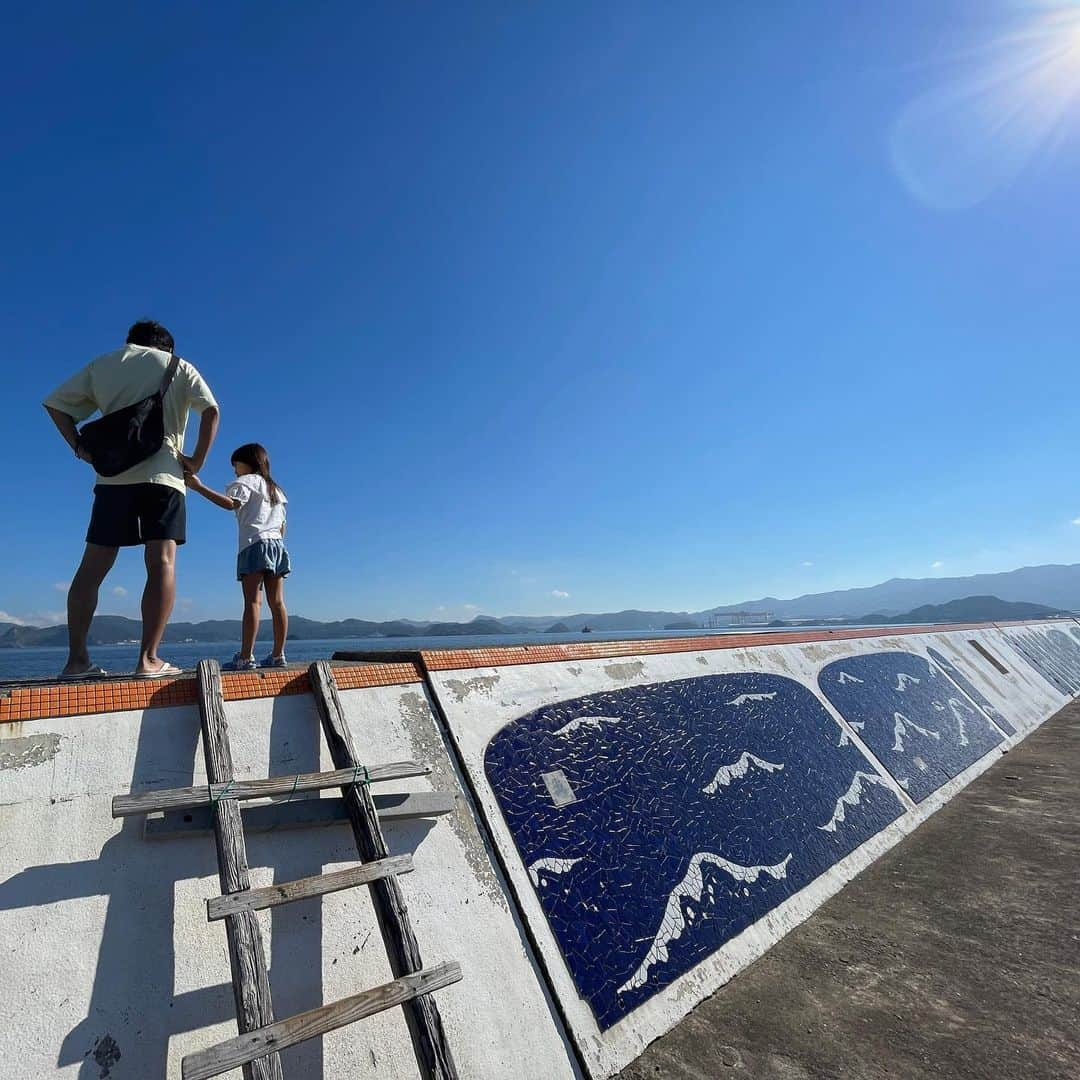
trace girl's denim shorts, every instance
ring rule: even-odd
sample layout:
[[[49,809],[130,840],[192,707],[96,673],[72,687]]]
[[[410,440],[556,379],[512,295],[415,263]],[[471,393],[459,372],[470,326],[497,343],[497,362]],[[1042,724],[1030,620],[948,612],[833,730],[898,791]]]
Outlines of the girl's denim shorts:
[[[268,573],[277,577],[284,577],[291,572],[290,558],[283,541],[279,539],[261,539],[252,543],[239,552],[237,559],[237,580],[242,580],[244,575],[254,573]]]

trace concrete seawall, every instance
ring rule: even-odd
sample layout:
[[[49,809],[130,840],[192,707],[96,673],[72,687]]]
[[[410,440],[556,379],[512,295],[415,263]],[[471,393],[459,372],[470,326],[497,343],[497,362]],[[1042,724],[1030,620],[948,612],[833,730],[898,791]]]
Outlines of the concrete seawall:
[[[452,815],[387,825],[391,853],[413,853],[417,869],[400,880],[426,963],[458,959],[465,978],[436,995],[462,1077],[549,1078],[615,1074],[1080,691],[1080,625],[1057,622],[814,634],[780,634],[427,652],[386,662],[335,662],[353,738],[371,765],[409,757],[431,764],[431,777],[380,786],[380,791],[439,790],[459,796]],[[204,783],[193,679],[156,684],[115,681],[78,687],[0,687],[0,944],[8,977],[0,1004],[0,1077],[68,1075],[127,1077],[178,1076],[181,1055],[236,1033],[223,932],[206,921],[204,900],[218,892],[212,839],[195,835],[149,841],[138,820],[113,821],[108,804],[118,792]],[[260,913],[278,1017],[387,981],[389,973],[366,890],[356,889]],[[237,776],[245,778],[330,768],[305,673],[290,671],[224,676]],[[284,1053],[286,1076],[417,1076],[401,1012],[395,1009]],[[248,841],[254,886],[298,878],[356,862],[347,828],[253,834]]]

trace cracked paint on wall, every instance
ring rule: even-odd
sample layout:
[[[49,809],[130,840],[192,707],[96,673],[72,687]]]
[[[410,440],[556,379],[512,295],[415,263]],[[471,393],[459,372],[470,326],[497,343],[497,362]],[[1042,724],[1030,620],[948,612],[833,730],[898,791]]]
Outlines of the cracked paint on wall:
[[[0,740],[0,770],[26,768],[43,764],[53,759],[60,749],[61,738],[58,734],[48,733],[30,735]]]
[[[468,680],[448,679],[445,683],[459,704],[473,693],[477,693],[490,695],[494,687],[498,684],[500,677],[496,674],[488,676],[477,676]]]
[[[438,729],[426,697],[422,692],[408,691],[401,695],[398,706],[412,757],[416,760],[429,763],[432,769],[430,780],[434,790],[452,793],[457,797],[460,786],[451,764],[449,754]],[[474,880],[491,902],[504,910],[509,910],[506,898],[495,875],[484,843],[464,799],[459,796],[454,810],[444,819],[457,837]]]
[[[644,675],[644,661],[631,661],[629,662],[607,664],[604,668],[605,674],[615,681],[629,681]]]

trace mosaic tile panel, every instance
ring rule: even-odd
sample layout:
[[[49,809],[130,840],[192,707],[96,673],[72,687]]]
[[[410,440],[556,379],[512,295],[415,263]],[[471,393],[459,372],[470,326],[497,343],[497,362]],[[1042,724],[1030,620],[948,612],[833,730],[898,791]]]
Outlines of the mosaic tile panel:
[[[1001,712],[992,705],[989,701],[959,670],[936,649],[928,648],[927,652],[931,658],[946,674],[953,683],[972,701],[1000,728],[1008,734],[1015,734],[1017,729]]]
[[[1004,741],[1002,736],[949,679],[940,666],[914,654],[903,652],[880,652],[858,655],[829,664],[818,674],[819,687],[840,714],[855,728],[866,745],[915,801],[921,801]]]
[[[1059,628],[1035,628],[1011,631],[1003,636],[1011,647],[1062,694],[1071,698],[1080,692],[1080,643],[1074,638],[1080,638],[1080,628],[1070,627],[1070,634]]]
[[[789,678],[758,673],[735,673],[601,692],[540,708],[505,726],[489,741],[484,769],[576,986],[605,1030],[899,817],[903,804],[808,688]]]

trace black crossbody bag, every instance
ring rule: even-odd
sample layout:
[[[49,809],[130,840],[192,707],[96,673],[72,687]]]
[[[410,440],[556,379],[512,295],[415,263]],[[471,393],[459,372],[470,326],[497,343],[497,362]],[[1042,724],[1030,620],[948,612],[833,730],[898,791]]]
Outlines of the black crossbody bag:
[[[93,467],[100,476],[115,476],[146,460],[161,449],[165,438],[164,424],[163,399],[178,369],[179,359],[174,353],[165,372],[159,390],[141,400],[84,425],[79,431],[79,446],[89,453]]]

